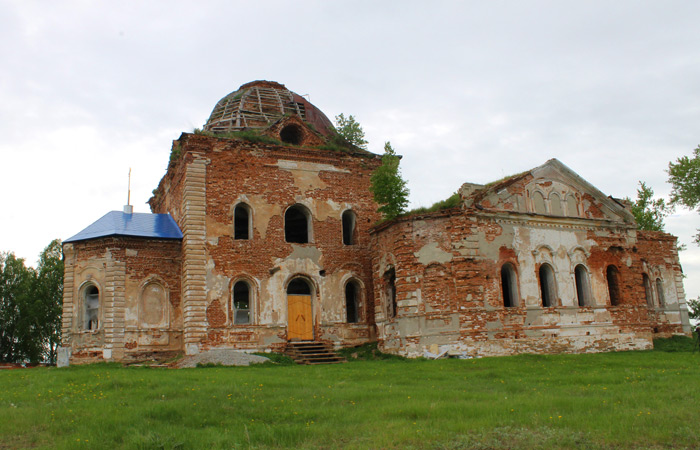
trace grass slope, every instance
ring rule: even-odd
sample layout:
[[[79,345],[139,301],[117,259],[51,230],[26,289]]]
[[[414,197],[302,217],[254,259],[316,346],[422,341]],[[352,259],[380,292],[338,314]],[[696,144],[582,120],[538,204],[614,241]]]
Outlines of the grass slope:
[[[164,449],[177,448],[412,449],[609,448],[696,448],[699,442],[700,354],[690,352],[690,339],[670,345],[674,352],[655,351],[581,355],[530,355],[472,360],[372,360],[325,366],[286,366],[216,367],[174,370],[123,367],[109,364],[62,368],[0,371],[0,448],[123,448]]]

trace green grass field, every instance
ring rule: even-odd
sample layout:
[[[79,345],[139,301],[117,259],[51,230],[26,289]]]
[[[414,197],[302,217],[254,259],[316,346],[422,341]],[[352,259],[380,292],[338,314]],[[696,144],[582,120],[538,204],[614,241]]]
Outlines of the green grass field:
[[[213,367],[177,370],[122,367],[114,364],[0,371],[0,448],[133,448],[156,449],[184,448],[403,449],[610,448],[697,448],[700,444],[700,352],[692,353],[691,341],[687,338],[659,343],[656,351],[579,355],[520,356],[469,360],[373,360],[326,366],[267,365],[247,367]]]

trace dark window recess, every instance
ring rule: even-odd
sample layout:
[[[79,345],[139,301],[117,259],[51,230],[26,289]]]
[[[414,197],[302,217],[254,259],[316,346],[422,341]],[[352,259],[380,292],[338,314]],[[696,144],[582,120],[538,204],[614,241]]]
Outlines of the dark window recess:
[[[503,300],[504,307],[514,307],[518,306],[518,297],[516,275],[512,264],[506,262],[501,269],[501,281]]]
[[[620,304],[619,274],[618,270],[615,266],[611,265],[606,268],[606,275],[611,305],[616,306]]]
[[[661,307],[665,306],[665,299],[663,287],[663,283],[661,279],[657,277],[656,282],[656,287],[658,300]]]
[[[352,211],[348,210],[342,213],[342,223],[343,243],[346,245],[351,245],[355,244],[355,225],[356,221],[355,219],[355,215]]]
[[[358,304],[359,290],[356,282],[351,281],[346,284],[345,290],[346,304],[346,315],[347,323],[357,323],[359,320],[358,310],[359,312]]]
[[[646,302],[648,307],[652,308],[654,305],[652,289],[649,277],[645,272],[643,275],[643,284],[645,291],[645,296]]]
[[[548,264],[543,264],[539,270],[540,284],[543,307],[550,307],[555,306],[556,296],[556,283],[553,268]]]
[[[303,135],[302,128],[295,124],[291,124],[284,127],[280,132],[280,138],[283,142],[294,145],[300,145],[303,140]]]
[[[395,282],[396,278],[395,274],[395,270],[393,268],[384,273],[385,287],[385,295],[387,303],[387,315],[389,318],[393,318],[397,316],[397,310],[396,289]]]
[[[304,279],[300,278],[296,278],[290,282],[287,289],[287,295],[311,295],[311,289],[308,283]]]
[[[250,324],[250,289],[248,284],[243,281],[239,281],[234,285],[233,290],[234,318],[234,324]]]
[[[293,243],[309,243],[309,229],[308,222],[309,222],[307,214],[302,206],[292,206],[285,212],[285,241]]]
[[[84,300],[85,306],[84,323],[83,328],[86,330],[96,330],[99,326],[99,291],[97,287],[93,285],[86,287]]]
[[[578,304],[581,307],[590,306],[591,304],[589,282],[588,274],[584,266],[579,264],[575,268],[575,277],[576,289]]]
[[[246,240],[250,238],[249,233],[249,225],[250,221],[248,208],[244,204],[240,204],[235,207],[234,212],[234,239],[239,240]]]

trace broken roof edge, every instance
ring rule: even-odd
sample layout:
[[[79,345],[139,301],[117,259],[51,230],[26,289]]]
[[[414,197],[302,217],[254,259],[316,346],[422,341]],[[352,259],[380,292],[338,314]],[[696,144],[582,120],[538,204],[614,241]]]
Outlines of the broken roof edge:
[[[341,147],[328,142],[318,145],[296,145],[283,142],[277,139],[263,129],[248,128],[250,129],[227,132],[215,132],[197,129],[191,132],[182,131],[178,138],[173,142],[183,143],[183,138],[188,139],[192,136],[216,139],[221,140],[228,140],[246,142],[258,146],[269,146],[297,152],[315,152],[322,151],[331,152],[368,159],[377,159],[381,160],[383,154],[374,153],[368,150],[362,149],[350,143],[351,147]],[[245,133],[250,133],[262,139],[258,140]],[[270,126],[278,125],[284,121],[281,119]],[[318,135],[316,131],[311,128],[308,129]],[[175,162],[170,161],[169,166]]]
[[[515,183],[529,175],[537,179],[537,173],[548,168],[553,168],[570,179],[574,181],[587,191],[594,195],[602,203],[612,210],[617,211],[627,221],[634,218],[631,212],[617,199],[604,193],[562,162],[556,158],[551,158],[544,163],[531,169],[502,178],[479,187],[479,185],[472,183],[464,183],[460,189],[464,199],[467,204],[477,204],[490,193],[507,187]],[[468,187],[463,192],[464,186]]]
[[[62,242],[68,243],[113,236],[120,236],[159,239],[182,239],[183,235],[177,224],[170,214],[132,213],[125,213],[121,211],[111,211],[75,235]]]
[[[463,210],[461,205],[439,209],[432,211],[423,212],[419,211],[415,212],[408,211],[391,219],[384,219],[379,221],[370,227],[370,234],[374,234],[399,223],[418,220],[432,219],[442,217],[447,217],[462,214]]]

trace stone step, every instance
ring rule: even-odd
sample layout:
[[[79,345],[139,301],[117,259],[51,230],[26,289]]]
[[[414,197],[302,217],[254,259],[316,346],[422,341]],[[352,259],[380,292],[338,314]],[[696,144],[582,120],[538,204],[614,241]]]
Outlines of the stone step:
[[[296,363],[301,364],[313,365],[320,364],[334,364],[346,362],[344,358],[338,355],[330,344],[312,341],[304,341],[300,342],[289,342],[284,353],[291,357]]]

